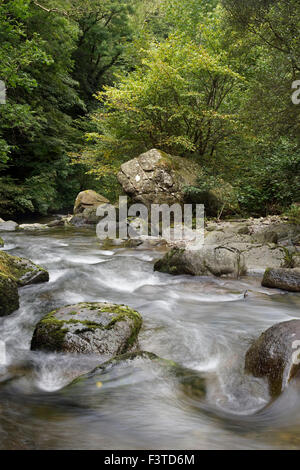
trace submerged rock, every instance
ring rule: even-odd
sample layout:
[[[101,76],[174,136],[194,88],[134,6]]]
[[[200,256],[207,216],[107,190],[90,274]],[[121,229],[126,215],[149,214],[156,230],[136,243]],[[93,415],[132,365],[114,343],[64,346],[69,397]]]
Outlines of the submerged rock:
[[[49,273],[43,268],[35,264],[31,261],[27,259],[12,256],[0,250],[0,273],[4,274],[17,283],[17,285],[21,287],[26,285],[49,281]]]
[[[31,350],[43,350],[57,352],[65,352],[86,354],[90,354],[94,353],[112,357],[126,352],[137,346],[137,337],[142,325],[142,318],[140,314],[126,306],[106,303],[81,303],[75,305],[64,307],[52,312],[45,317],[37,324],[33,337],[31,345]]]
[[[201,169],[196,163],[184,158],[171,156],[157,149],[152,149],[136,158],[125,163],[121,166],[121,170],[118,175],[118,179],[124,190],[135,202],[142,203],[149,207],[152,204],[160,204],[165,203],[170,204],[183,202],[185,197],[184,192],[185,186],[194,185]]]
[[[18,286],[15,280],[12,279],[6,275],[0,272],[0,317],[9,315],[19,308],[19,303]]]
[[[155,263],[154,270],[177,275],[186,274],[197,276],[213,275],[220,277],[225,275],[237,278],[245,273],[245,262],[244,258],[238,250],[225,247],[213,247],[209,246],[197,251],[180,249],[173,249],[162,258]]]
[[[136,366],[142,366],[150,363],[162,369],[162,373],[166,373],[176,380],[182,391],[186,394],[197,399],[205,397],[206,393],[206,387],[205,380],[199,371],[186,368],[172,361],[158,357],[156,354],[143,351],[137,351],[139,352],[128,353],[115,357],[99,366],[89,373],[79,377],[72,382],[65,390],[72,389],[77,386],[79,387],[83,386],[86,387],[87,383],[90,382],[94,385],[95,392],[97,384],[102,385],[101,379],[103,375],[120,366],[124,367],[127,364],[133,363]]]
[[[294,320],[290,321],[284,322],[275,325],[262,334],[258,340],[253,344],[246,354],[245,365],[245,371],[257,377],[263,378],[264,377],[268,380],[270,393],[274,397],[279,395],[293,378],[298,374],[300,365],[300,320]]]
[[[284,268],[274,269],[268,268],[265,272],[262,283],[263,287],[275,288],[295,292],[300,292],[300,269],[298,268],[293,269],[289,268]]]

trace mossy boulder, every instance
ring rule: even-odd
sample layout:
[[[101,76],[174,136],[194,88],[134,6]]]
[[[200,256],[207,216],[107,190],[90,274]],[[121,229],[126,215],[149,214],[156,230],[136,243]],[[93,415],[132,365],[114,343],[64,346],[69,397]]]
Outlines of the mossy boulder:
[[[157,149],[153,149],[123,164],[118,175],[118,179],[124,191],[132,198],[134,202],[141,203],[148,207],[152,204],[167,204],[180,203],[184,202],[185,196],[185,187],[196,184],[197,177],[201,171],[201,167],[197,163],[185,158],[169,155]]]
[[[300,320],[292,320],[274,325],[261,335],[257,341],[251,346],[246,355],[245,362],[245,372],[251,374],[257,377],[265,377],[268,381],[271,396],[275,397],[279,395],[293,378],[299,373],[300,365],[300,353],[299,349],[300,341]]]
[[[49,273],[43,268],[35,264],[31,261],[27,259],[18,257],[12,256],[0,250],[0,273],[5,275],[17,283],[17,285],[21,287],[26,285],[49,281]]]
[[[6,316],[12,313],[19,308],[19,303],[18,286],[16,282],[8,276],[0,272],[0,317]]]
[[[288,268],[281,268],[275,269],[267,268],[262,281],[263,287],[276,288],[293,292],[300,292],[300,268],[294,268],[296,269]]]
[[[64,307],[52,312],[45,317],[37,324],[33,337],[31,345],[31,350],[42,350],[54,352],[63,352],[87,354],[100,354],[110,358],[129,351],[137,346],[137,340],[138,334],[142,325],[142,318],[140,314],[127,306],[107,303],[81,303],[74,305]]]
[[[4,242],[2,238],[0,236],[0,247],[3,247],[4,246]]]

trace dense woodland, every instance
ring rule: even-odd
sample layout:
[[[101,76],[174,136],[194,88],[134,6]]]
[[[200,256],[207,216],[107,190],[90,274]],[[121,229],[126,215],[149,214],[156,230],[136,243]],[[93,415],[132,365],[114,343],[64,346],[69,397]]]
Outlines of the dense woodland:
[[[0,106],[0,216],[6,217],[24,213],[43,214],[70,208],[78,191],[85,189],[95,189],[112,201],[118,197],[117,171],[122,163],[154,147],[169,153],[194,159],[203,169],[196,187],[185,188],[190,198],[196,202],[203,190],[231,183],[237,202],[236,215],[259,215],[289,213],[291,217],[299,217],[300,185],[300,107],[292,103],[292,83],[300,78],[300,0],[0,0],[0,79],[6,83],[7,103]]]

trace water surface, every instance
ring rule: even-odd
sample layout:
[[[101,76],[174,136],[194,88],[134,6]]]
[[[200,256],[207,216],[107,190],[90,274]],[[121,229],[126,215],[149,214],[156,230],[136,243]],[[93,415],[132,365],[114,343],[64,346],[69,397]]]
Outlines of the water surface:
[[[50,283],[20,288],[21,306],[13,315],[0,320],[0,339],[6,343],[6,352],[0,348],[0,449],[247,449],[300,448],[300,389],[295,382],[278,400],[271,404],[266,382],[244,375],[244,355],[251,342],[265,329],[278,322],[300,317],[300,296],[262,288],[259,278],[246,278],[238,281],[184,276],[175,277],[153,272],[153,263],[163,255],[161,251],[114,247],[104,248],[91,231],[66,231],[62,229],[37,234],[27,233],[4,234],[5,248],[9,253],[30,258],[50,271]],[[98,388],[96,378],[89,380],[81,387],[68,387],[74,378],[90,371],[105,359],[94,356],[78,356],[30,352],[30,344],[35,324],[47,313],[58,307],[85,301],[104,301],[126,304],[143,314],[144,324],[140,336],[140,348],[202,373],[207,385],[206,398],[198,398],[185,392],[169,373],[163,371],[147,361],[136,361],[119,365],[101,377],[102,387]]]

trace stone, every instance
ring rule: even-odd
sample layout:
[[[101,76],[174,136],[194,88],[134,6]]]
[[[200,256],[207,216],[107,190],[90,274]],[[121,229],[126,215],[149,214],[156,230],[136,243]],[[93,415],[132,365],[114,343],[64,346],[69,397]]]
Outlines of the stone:
[[[0,231],[7,232],[13,232],[17,230],[18,226],[18,224],[16,222],[12,221],[8,221],[4,222],[0,222]]]
[[[117,373],[116,369],[120,368],[123,375],[124,368],[131,365],[134,367],[142,368],[149,372],[154,369],[155,373],[166,374],[172,377],[174,382],[183,393],[195,399],[203,399],[206,394],[206,384],[205,379],[199,371],[186,368],[172,361],[161,358],[155,354],[144,351],[128,353],[113,358],[105,362],[89,373],[81,376],[74,380],[68,387],[63,390],[64,394],[69,391],[74,393],[74,388],[87,388],[88,384],[92,385],[89,389],[95,390],[98,400],[99,388],[103,387],[102,380],[103,375],[109,373],[110,370],[114,370],[114,377]],[[82,394],[77,395],[82,396]],[[86,405],[86,397],[85,398]]]
[[[18,226],[19,230],[28,231],[32,231],[47,230],[48,228],[48,226],[44,224],[35,223],[33,224],[22,224]]]
[[[264,275],[262,283],[263,287],[276,288],[293,292],[300,292],[300,268],[281,268],[275,269],[267,268]]]
[[[127,352],[137,347],[137,340],[138,334],[142,325],[142,318],[140,314],[127,306],[104,303],[82,303],[61,308],[52,312],[42,319],[36,326],[31,345],[31,350],[40,350],[56,352],[62,352],[86,354],[99,354],[104,356],[108,359],[120,354]]]
[[[118,179],[124,190],[136,203],[142,203],[148,207],[152,204],[165,204],[183,203],[185,198],[184,190],[186,186],[194,185],[201,170],[200,166],[194,162],[182,157],[171,156],[157,149],[153,149],[123,164],[118,175]]]
[[[245,260],[242,254],[236,249],[218,246],[213,247],[211,246],[205,246],[200,250],[193,250],[173,249],[162,258],[155,263],[154,270],[157,271],[178,275],[183,274],[188,274],[196,276],[202,276],[213,275],[218,277],[227,276],[237,278],[246,273]]]
[[[0,271],[0,317],[9,315],[19,308],[19,303],[18,286],[16,281],[12,279],[8,276],[4,274]]]
[[[267,378],[271,396],[276,397],[284,390],[289,383],[299,372],[300,356],[300,320],[292,320],[274,325],[265,332],[255,341],[246,354],[245,363],[245,372],[259,378]]]
[[[109,204],[109,200],[103,196],[92,190],[86,190],[84,191],[79,193],[75,201],[74,209],[73,213],[75,215],[83,213],[85,209],[97,207],[100,205],[105,204]]]
[[[75,202],[74,209],[74,215],[69,221],[70,224],[76,227],[83,227],[91,225],[96,225],[101,219],[101,217],[97,216],[97,210],[99,206],[105,206],[110,204],[109,200],[104,197],[96,192],[91,190],[87,190],[78,194]]]
[[[47,224],[48,227],[51,228],[55,227],[64,226],[65,224],[65,219],[63,218],[59,219],[57,219],[52,221]]]
[[[43,268],[35,264],[31,261],[27,259],[18,257],[12,256],[0,250],[0,273],[4,274],[17,283],[18,286],[21,287],[26,285],[49,281],[49,273]]]

